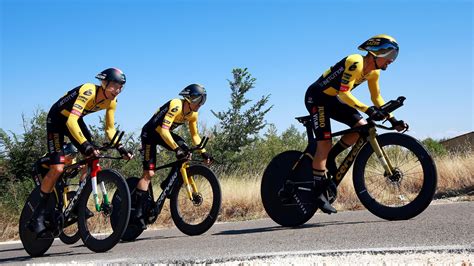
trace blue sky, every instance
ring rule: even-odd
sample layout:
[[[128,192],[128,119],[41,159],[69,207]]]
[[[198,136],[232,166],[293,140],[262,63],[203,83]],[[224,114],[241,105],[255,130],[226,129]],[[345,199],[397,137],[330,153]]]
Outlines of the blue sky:
[[[394,114],[410,124],[410,134],[420,138],[430,137],[437,138],[453,136],[473,130],[473,2],[456,0],[436,1],[308,1],[297,0],[277,1],[88,1],[0,0],[1,43],[0,92],[0,128],[18,133],[22,133],[21,114],[31,117],[37,107],[46,110],[67,91],[86,82],[96,82],[94,77],[99,71],[112,66],[120,68],[126,73],[128,81],[123,92],[119,95],[116,120],[124,130],[138,132],[158,107],[178,94],[181,89],[191,83],[203,83],[208,91],[208,100],[200,112],[200,121],[210,127],[218,122],[209,110],[220,111],[227,108],[230,91],[227,80],[231,78],[231,69],[246,66],[257,80],[256,87],[248,96],[256,100],[262,95],[271,94],[270,103],[275,106],[265,119],[281,131],[296,123],[293,117],[307,114],[303,100],[306,89],[330,66],[349,54],[358,53],[357,46],[373,35],[384,33],[394,36],[400,44],[400,56],[381,76],[380,84],[383,97],[388,101],[402,95],[407,97],[406,105]],[[365,83],[352,92],[357,98],[370,105],[369,92]],[[86,123],[95,124],[104,111],[85,117]],[[345,128],[334,121],[333,131]]]

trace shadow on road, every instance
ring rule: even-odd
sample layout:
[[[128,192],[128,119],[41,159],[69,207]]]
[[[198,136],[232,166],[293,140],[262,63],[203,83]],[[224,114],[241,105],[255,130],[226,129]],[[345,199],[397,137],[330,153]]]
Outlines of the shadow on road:
[[[136,243],[141,241],[156,240],[160,240],[173,239],[186,237],[186,235],[181,235],[183,236],[171,236],[167,237],[163,236],[153,236],[138,238],[136,240],[130,241],[122,241],[119,243]]]
[[[35,258],[28,256],[21,256],[17,257],[5,258],[0,259],[0,264],[5,263],[13,263],[18,262],[16,263],[24,262],[37,263],[33,260],[35,260]],[[54,257],[65,256],[69,256],[73,254],[76,255],[79,253],[67,252],[60,252],[58,253],[52,253],[46,254],[40,258]],[[13,249],[16,250],[18,249]]]
[[[362,221],[354,222],[334,221],[328,222],[310,223],[295,227],[272,226],[270,227],[257,228],[247,229],[231,230],[221,231],[212,235],[233,235],[246,234],[257,233],[270,232],[282,230],[299,230],[303,229],[320,227],[344,225],[363,224],[371,223],[390,222],[382,220],[383,221]]]

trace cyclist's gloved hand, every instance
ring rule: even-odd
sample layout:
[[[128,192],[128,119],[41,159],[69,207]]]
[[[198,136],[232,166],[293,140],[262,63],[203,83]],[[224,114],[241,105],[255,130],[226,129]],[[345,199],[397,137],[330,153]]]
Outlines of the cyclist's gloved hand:
[[[373,119],[375,121],[381,121],[385,119],[386,117],[384,113],[381,110],[374,106],[372,106],[368,108],[365,113],[369,116],[369,118]]]
[[[202,158],[207,162],[205,163],[211,164],[209,163],[213,162],[214,158],[210,154],[206,152],[202,152],[201,154]]]
[[[94,155],[98,155],[98,153],[95,148],[90,142],[86,141],[82,144],[81,145],[81,150],[86,157],[88,157]]]
[[[179,161],[180,160],[187,158],[189,156],[189,152],[180,147],[177,147],[174,151],[176,153],[176,157]]]
[[[121,156],[125,159],[129,160],[133,158],[133,153],[129,151],[125,148],[123,144],[119,144],[117,147],[117,149]]]
[[[402,131],[406,129],[408,129],[408,124],[407,124],[402,120],[398,120],[394,117],[392,117],[388,119],[392,126],[393,127],[398,131]]]

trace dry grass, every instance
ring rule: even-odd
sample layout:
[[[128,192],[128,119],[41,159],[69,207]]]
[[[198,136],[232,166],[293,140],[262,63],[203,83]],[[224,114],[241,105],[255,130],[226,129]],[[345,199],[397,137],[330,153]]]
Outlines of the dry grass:
[[[225,175],[219,176],[222,192],[222,206],[218,221],[236,221],[262,218],[267,216],[261,202],[260,193],[261,172],[252,173]],[[438,175],[438,185],[436,198],[465,194],[472,195],[474,190],[474,153],[466,155],[448,156],[436,160]],[[339,211],[348,210],[355,210],[362,209],[363,207],[355,194],[352,182],[352,174],[351,169],[338,188],[338,197],[334,205]],[[18,218],[4,212],[0,212],[0,240],[18,239],[17,226]],[[167,201],[157,221],[152,227],[167,227],[174,226],[170,214],[168,201]],[[154,189],[157,198],[161,190],[157,185]],[[473,197],[466,197],[469,201]]]

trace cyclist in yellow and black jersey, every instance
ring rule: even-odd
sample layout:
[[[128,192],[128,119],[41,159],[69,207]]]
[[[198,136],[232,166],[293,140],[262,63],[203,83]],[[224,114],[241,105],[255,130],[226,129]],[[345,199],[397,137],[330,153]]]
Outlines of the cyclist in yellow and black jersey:
[[[198,84],[191,84],[183,89],[179,94],[184,99],[172,99],[159,108],[148,122],[142,128],[141,138],[143,155],[143,173],[132,198],[132,203],[134,211],[131,217],[143,228],[147,228],[143,219],[143,206],[151,179],[155,174],[154,170],[156,165],[156,146],[159,145],[171,151],[175,152],[178,159],[186,158],[187,154],[187,148],[184,140],[172,131],[179,126],[188,123],[189,128],[191,135],[193,144],[196,145],[201,142],[197,127],[198,119],[198,109],[205,103],[207,95],[204,87]],[[212,157],[207,153],[205,149],[200,150],[203,158],[209,163],[212,161]],[[165,185],[166,181],[162,183]]]
[[[306,90],[305,103],[308,112],[312,115],[313,128],[317,142],[316,154],[313,159],[313,172],[319,209],[327,213],[337,212],[330,204],[323,192],[326,176],[326,166],[332,173],[335,168],[335,157],[341,152],[355,143],[358,138],[358,133],[345,134],[332,148],[330,118],[334,119],[351,127],[361,126],[367,123],[358,111],[364,112],[376,121],[388,119],[399,132],[408,126],[402,121],[396,120],[391,113],[388,118],[377,108],[383,105],[384,101],[380,94],[379,82],[380,70],[385,70],[397,57],[399,50],[398,44],[393,37],[382,34],[371,38],[358,47],[368,52],[366,56],[355,54],[347,56],[330,68],[315,82]],[[369,107],[352,95],[352,90],[367,80],[373,106]]]
[[[91,143],[91,136],[83,120],[83,116],[104,109],[106,110],[106,131],[110,140],[115,133],[114,120],[114,114],[116,106],[116,97],[121,92],[126,80],[124,73],[120,70],[116,68],[109,68],[96,75],[97,79],[101,80],[101,86],[88,83],[84,84],[75,88],[67,93],[56,102],[51,108],[47,117],[47,142],[49,157],[49,169],[41,183],[40,196],[40,202],[33,215],[28,227],[35,233],[40,234],[47,231],[44,223],[46,219],[46,204],[57,180],[64,170],[64,164],[65,160],[63,146],[64,140],[64,136],[68,136],[72,143],[78,148],[80,152],[87,156],[100,154]],[[118,150],[122,156],[128,159],[132,159],[132,154],[125,149],[123,145],[119,145]]]

